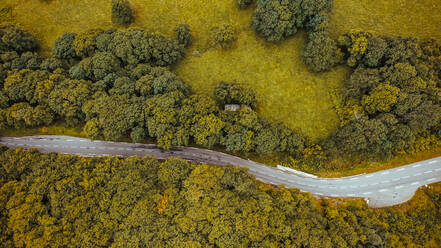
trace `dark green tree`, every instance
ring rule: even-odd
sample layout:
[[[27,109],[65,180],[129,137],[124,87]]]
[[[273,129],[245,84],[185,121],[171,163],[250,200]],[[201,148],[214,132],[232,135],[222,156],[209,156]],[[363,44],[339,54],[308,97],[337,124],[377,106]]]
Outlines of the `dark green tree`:
[[[29,32],[10,24],[0,24],[0,52],[11,51],[15,51],[18,53],[22,53],[28,51],[33,51],[37,50],[39,46],[36,40]]]
[[[236,32],[233,26],[229,24],[225,24],[218,26],[214,27],[211,29],[211,33],[212,41],[215,46],[218,46],[225,49],[232,48],[233,45],[237,39],[236,34]]]
[[[337,47],[336,42],[328,36],[327,32],[314,32],[308,36],[308,42],[302,52],[301,58],[304,63],[314,72],[319,72],[328,71],[341,61],[342,55],[340,51]]]
[[[75,51],[73,43],[77,34],[75,33],[66,33],[56,40],[54,44],[53,55],[55,58],[64,59],[76,58],[77,56],[76,52]]]
[[[131,24],[134,20],[135,19],[133,10],[128,0],[112,0],[112,10],[111,8],[112,16],[112,22],[121,25],[127,25]]]
[[[237,6],[241,9],[245,9],[249,7],[254,1],[255,0],[236,0]]]
[[[193,42],[193,37],[190,30],[190,26],[187,24],[179,24],[174,30],[174,31],[176,34],[176,39],[179,43],[185,47],[190,46]]]

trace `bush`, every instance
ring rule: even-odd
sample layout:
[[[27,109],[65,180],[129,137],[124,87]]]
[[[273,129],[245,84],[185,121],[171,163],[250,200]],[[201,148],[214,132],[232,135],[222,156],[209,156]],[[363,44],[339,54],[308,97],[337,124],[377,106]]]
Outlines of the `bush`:
[[[314,72],[319,72],[328,71],[335,65],[341,61],[342,55],[340,51],[337,47],[336,42],[328,36],[327,32],[316,32],[309,35],[309,40],[306,46],[302,52],[301,58],[306,65]]]
[[[53,54],[55,58],[64,59],[74,58],[77,57],[73,44],[76,36],[78,34],[74,33],[65,33],[59,38],[55,41],[54,45]]]
[[[242,104],[250,106],[252,108],[256,108],[257,102],[256,98],[256,94],[254,90],[249,88],[245,88],[235,83],[220,82],[215,88],[214,91],[214,97],[220,105],[231,104]]]
[[[73,42],[73,47],[75,51],[76,54],[81,57],[87,57],[92,56],[95,52],[96,48],[96,38],[99,34],[103,32],[101,29],[91,29],[79,34],[75,36],[75,38]]]
[[[237,39],[234,28],[232,25],[228,24],[223,24],[223,25],[212,28],[212,40],[215,46],[219,46],[224,49],[231,48]]]
[[[134,21],[134,14],[130,4],[127,0],[112,0],[112,22],[117,24],[124,25],[128,25]]]
[[[279,42],[296,33],[299,28],[303,28],[308,17],[314,16],[321,12],[324,13],[330,10],[333,0],[313,0],[305,1],[293,0],[289,1],[283,0],[258,0],[256,4],[256,8],[252,17],[251,26],[258,36],[264,37],[266,41],[273,42]]]
[[[190,30],[190,26],[187,24],[179,24],[174,30],[174,31],[176,34],[176,39],[178,40],[179,44],[184,45],[182,46],[186,47],[192,44],[193,40],[193,37]]]
[[[34,51],[38,49],[38,44],[35,38],[27,31],[21,29],[13,25],[9,24],[0,24],[0,52],[11,51],[15,51],[18,53],[29,51]]]
[[[253,2],[253,0],[236,0],[237,6],[241,9],[245,9],[249,7]]]

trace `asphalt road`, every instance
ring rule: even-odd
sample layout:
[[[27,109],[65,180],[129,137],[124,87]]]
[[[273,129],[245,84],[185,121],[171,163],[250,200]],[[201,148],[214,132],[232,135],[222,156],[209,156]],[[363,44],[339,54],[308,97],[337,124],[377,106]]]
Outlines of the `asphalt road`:
[[[197,163],[203,163],[221,165],[231,164],[245,167],[249,169],[249,173],[255,175],[258,180],[275,185],[284,185],[291,188],[297,188],[304,192],[309,192],[317,196],[328,197],[361,197],[365,199],[370,207],[383,207],[395,205],[408,201],[420,186],[441,181],[441,157],[431,159],[391,169],[373,173],[341,178],[311,178],[285,171],[262,164],[223,153],[204,149],[189,147],[180,147],[170,150],[163,150],[152,144],[145,144],[103,141],[72,137],[68,136],[44,135],[40,136],[16,137],[0,137],[0,144],[9,147],[37,148],[40,152],[58,152],[68,154],[76,154],[82,156],[142,156],[149,155],[161,159],[172,157],[179,157]]]

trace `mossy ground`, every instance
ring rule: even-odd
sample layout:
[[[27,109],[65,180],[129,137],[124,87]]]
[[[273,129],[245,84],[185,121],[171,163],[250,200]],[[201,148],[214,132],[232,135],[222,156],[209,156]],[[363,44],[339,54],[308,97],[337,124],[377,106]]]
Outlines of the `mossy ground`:
[[[299,58],[300,52],[304,45],[305,34],[300,33],[279,45],[268,44],[256,37],[249,27],[252,11],[252,7],[247,10],[238,10],[234,0],[221,1],[215,0],[130,0],[136,13],[136,21],[132,25],[159,32],[167,36],[172,36],[174,27],[182,22],[190,25],[195,38],[194,45],[189,49],[187,58],[178,65],[176,70],[198,93],[211,94],[213,86],[222,80],[233,81],[253,87],[257,90],[259,98],[259,112],[264,116],[281,121],[314,140],[325,137],[338,126],[338,119],[334,109],[335,99],[330,94],[332,89],[340,87],[349,70],[340,67],[329,73],[315,74],[308,71]],[[346,32],[352,28],[363,28],[377,31],[382,34],[441,38],[440,26],[441,22],[441,4],[438,0],[414,1],[406,0],[376,1],[352,0],[335,0],[331,26],[331,31],[334,36]],[[5,0],[5,4],[13,7],[14,22],[31,31],[41,43],[43,53],[48,54],[56,38],[67,32],[78,32],[95,27],[106,28],[115,27],[110,20],[110,0],[53,0],[48,2],[39,0]],[[237,44],[231,49],[225,51],[210,47],[210,31],[214,26],[228,22],[236,27],[238,38]]]

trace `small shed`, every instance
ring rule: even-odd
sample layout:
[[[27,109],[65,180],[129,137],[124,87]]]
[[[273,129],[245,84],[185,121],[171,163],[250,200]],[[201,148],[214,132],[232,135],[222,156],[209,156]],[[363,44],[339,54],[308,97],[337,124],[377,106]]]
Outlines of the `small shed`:
[[[240,107],[240,105],[238,104],[226,104],[225,106],[225,110],[228,111],[237,111]]]

